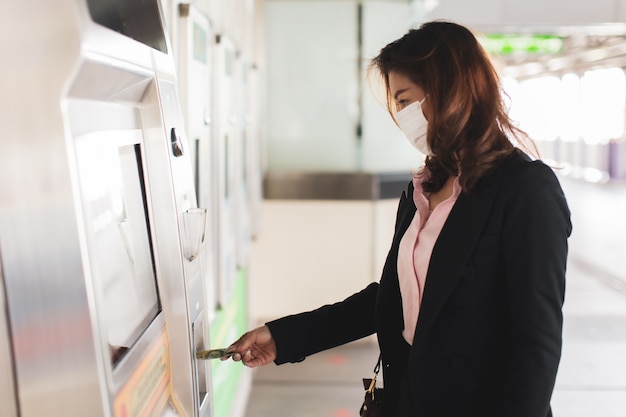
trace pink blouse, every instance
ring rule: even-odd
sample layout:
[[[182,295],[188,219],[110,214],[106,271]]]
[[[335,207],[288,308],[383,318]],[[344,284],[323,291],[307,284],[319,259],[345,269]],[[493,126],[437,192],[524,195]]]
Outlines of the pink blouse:
[[[423,191],[421,183],[427,174],[423,168],[413,177],[414,193],[413,197],[417,210],[411,223],[400,242],[397,264],[397,268],[404,316],[404,325],[403,338],[412,345],[428,269],[430,259],[434,245],[452,208],[461,192],[458,176],[454,181],[452,196],[437,205],[433,212],[429,214],[428,193]]]

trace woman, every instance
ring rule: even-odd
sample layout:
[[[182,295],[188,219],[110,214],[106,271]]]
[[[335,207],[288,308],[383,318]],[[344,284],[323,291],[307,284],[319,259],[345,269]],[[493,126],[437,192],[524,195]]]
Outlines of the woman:
[[[228,349],[248,366],[301,361],[306,356],[376,333],[382,354],[385,391],[384,416],[401,416],[550,417],[550,401],[561,353],[562,317],[568,237],[571,231],[568,206],[558,181],[549,167],[528,157],[512,143],[533,145],[508,117],[503,103],[498,77],[485,52],[468,29],[449,22],[430,22],[385,47],[370,65],[385,82],[389,112],[412,144],[427,155],[424,165],[401,196],[391,248],[380,280],[343,301],[313,311],[282,318],[245,334]]]

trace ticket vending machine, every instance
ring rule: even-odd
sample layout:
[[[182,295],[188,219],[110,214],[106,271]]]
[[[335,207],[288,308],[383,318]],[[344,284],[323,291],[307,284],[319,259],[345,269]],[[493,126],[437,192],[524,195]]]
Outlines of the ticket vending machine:
[[[158,0],[57,0],[25,0],[9,9],[8,27],[19,41],[19,51],[11,44],[2,44],[10,64],[3,70],[9,79],[30,81],[6,89],[1,111],[8,116],[0,161],[0,241],[1,275],[7,314],[0,315],[4,340],[8,340],[8,349],[0,349],[0,362],[10,359],[13,371],[15,408],[20,417],[101,416],[111,417],[176,416],[211,416],[210,371],[206,363],[196,362],[195,351],[209,345],[203,282],[203,261],[208,209],[198,207],[189,150],[175,86],[175,70]]]
[[[0,415],[7,417],[17,417],[17,405],[15,391],[15,385],[16,385],[14,372],[12,371],[13,357],[10,344],[6,300],[4,288],[4,280],[2,272],[2,260],[0,255],[0,367],[3,371],[3,375],[0,381]]]
[[[211,131],[212,104],[211,100],[212,60],[212,41],[214,37],[210,23],[207,17],[192,5],[179,3],[176,11],[177,15],[178,65],[178,84],[182,115],[188,138],[188,147],[192,170],[192,181],[187,183],[193,184],[199,207],[206,208],[203,245],[201,257],[198,261],[201,282],[197,284],[196,293],[202,293],[203,301],[203,313],[194,326],[194,332],[203,332],[201,339],[196,338],[196,347],[208,346],[208,329],[215,316],[217,301],[217,265],[215,257],[216,247],[216,236],[217,206],[215,199],[214,155]],[[211,382],[209,364],[205,362],[196,362],[197,372],[203,374],[201,381],[209,386]]]
[[[237,62],[236,80],[238,103],[237,110],[239,123],[235,126],[237,130],[236,141],[236,178],[234,190],[236,202],[235,206],[236,210],[235,220],[237,237],[236,242],[236,252],[237,266],[241,268],[247,268],[252,233],[251,214],[251,205],[252,180],[260,174],[251,171],[251,158],[254,147],[252,143],[254,139],[252,135],[253,122],[251,110],[250,93],[250,66],[244,56],[240,56]]]
[[[216,148],[218,209],[218,267],[219,271],[218,288],[218,304],[223,307],[229,300],[236,279],[237,263],[236,243],[237,239],[236,219],[237,209],[236,184],[238,136],[239,132],[237,127],[240,121],[238,117],[236,89],[236,51],[234,43],[228,37],[219,36],[215,48],[215,88],[216,122],[214,127]]]
[[[189,153],[192,165],[193,180],[199,206],[209,208],[203,254],[203,271],[205,286],[206,311],[209,322],[214,319],[217,303],[217,262],[215,258],[217,232],[217,214],[218,206],[216,202],[215,154],[212,130],[212,122],[213,108],[211,99],[213,74],[213,45],[215,36],[208,18],[192,4],[179,4],[177,9],[178,19],[178,75],[179,95],[189,143]]]
[[[251,63],[247,67],[244,115],[247,153],[246,153],[247,193],[250,205],[249,209],[250,217],[250,237],[254,238],[259,232],[261,220],[262,191],[263,171],[263,151],[261,135],[259,107],[260,88],[259,83],[259,70],[256,64]]]

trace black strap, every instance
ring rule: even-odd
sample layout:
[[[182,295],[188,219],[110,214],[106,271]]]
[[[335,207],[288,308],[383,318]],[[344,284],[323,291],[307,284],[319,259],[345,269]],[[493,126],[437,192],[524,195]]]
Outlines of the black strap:
[[[382,361],[382,353],[380,353],[376,365],[374,369],[374,374],[377,376],[380,370],[380,366]]]

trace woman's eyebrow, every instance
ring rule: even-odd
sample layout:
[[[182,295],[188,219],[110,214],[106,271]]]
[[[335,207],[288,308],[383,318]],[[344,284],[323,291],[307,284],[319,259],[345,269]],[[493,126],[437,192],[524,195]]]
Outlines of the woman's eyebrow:
[[[397,100],[398,96],[409,89],[410,88],[403,88],[405,89],[401,89],[397,91],[396,92],[393,97],[393,98]]]

